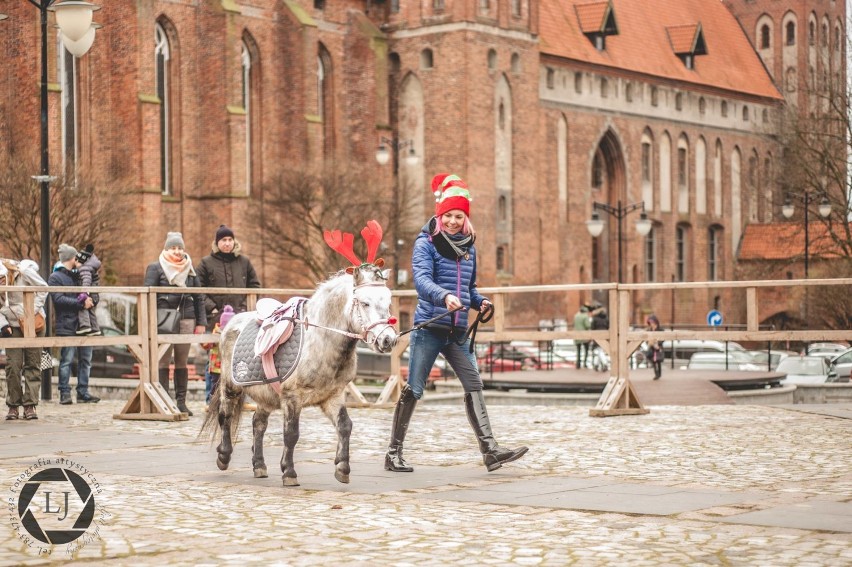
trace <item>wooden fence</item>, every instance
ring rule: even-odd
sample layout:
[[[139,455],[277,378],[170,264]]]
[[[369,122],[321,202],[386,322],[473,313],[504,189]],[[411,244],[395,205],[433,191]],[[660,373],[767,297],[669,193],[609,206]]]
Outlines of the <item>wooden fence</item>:
[[[647,413],[630,384],[628,357],[643,341],[653,337],[647,330],[630,330],[632,294],[648,290],[699,289],[744,289],[746,294],[746,322],[743,330],[717,330],[713,328],[654,332],[653,338],[659,340],[692,339],[712,339],[726,341],[852,341],[852,329],[761,330],[757,327],[761,317],[757,294],[758,289],[827,286],[845,286],[852,294],[852,279],[814,279],[810,280],[783,280],[626,284],[581,284],[480,288],[480,292],[492,300],[495,310],[493,321],[478,333],[477,340],[484,342],[523,340],[591,339],[609,353],[611,360],[611,377],[597,405],[589,413],[596,416]],[[186,419],[157,381],[158,360],[171,345],[218,341],[218,334],[160,335],[156,330],[156,293],[174,293],[175,288],[137,287],[57,287],[7,286],[6,291],[23,291],[25,316],[22,329],[25,338],[2,339],[4,348],[125,345],[140,362],[139,385],[116,418],[170,420]],[[136,297],[137,334],[121,336],[35,337],[34,294],[43,291],[118,293]],[[608,295],[609,329],[592,331],[558,330],[547,331],[515,330],[508,327],[505,305],[512,295],[544,293],[574,294],[605,291]],[[204,294],[246,294],[249,309],[253,308],[258,298],[273,296],[280,299],[313,294],[313,290],[277,288],[251,289],[229,288],[204,288]],[[401,386],[400,359],[409,342],[406,334],[391,353],[391,376],[377,403],[395,403]],[[417,295],[411,290],[393,291],[393,313],[399,313],[401,301],[413,304]],[[355,386],[350,384],[349,393],[361,404],[367,403]]]

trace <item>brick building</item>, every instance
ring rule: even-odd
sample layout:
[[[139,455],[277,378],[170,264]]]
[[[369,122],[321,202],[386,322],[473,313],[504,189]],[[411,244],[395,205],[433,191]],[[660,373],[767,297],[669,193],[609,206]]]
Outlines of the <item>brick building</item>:
[[[774,179],[780,154],[776,135],[787,103],[802,105],[794,85],[814,58],[844,35],[845,7],[840,1],[666,0],[627,1],[517,0],[344,1],[314,0],[206,0],[202,2],[116,0],[105,4],[95,19],[104,25],[90,53],[77,61],[66,54],[55,37],[49,44],[51,162],[133,189],[137,224],[129,228],[120,253],[107,257],[122,283],[139,284],[146,264],[157,257],[167,230],[182,230],[193,258],[206,254],[216,225],[234,225],[267,286],[292,287],[311,283],[268,253],[262,236],[249,229],[248,210],[262,205],[264,184],[285,170],[331,161],[372,164],[391,192],[391,169],[375,164],[374,151],[382,136],[410,140],[419,159],[416,165],[399,164],[400,185],[415,187],[415,221],[403,229],[401,257],[407,256],[412,236],[433,209],[428,180],[439,171],[454,171],[470,182],[481,262],[480,285],[522,285],[615,281],[618,270],[616,221],[605,213],[606,230],[594,240],[585,228],[595,200],[613,206],[642,202],[654,228],[645,239],[633,230],[638,211],[624,218],[623,267],[625,282],[734,279],[737,247],[746,224],[773,221],[779,198]],[[26,159],[37,152],[39,39],[36,9],[21,1],[5,7],[10,17],[0,25],[4,65],[11,70],[0,90],[0,159]],[[591,296],[563,298],[541,297],[514,304],[515,324],[534,324],[539,318],[565,318]],[[682,298],[677,320],[702,320],[707,308],[723,306],[726,298],[711,291]],[[637,297],[636,318],[653,309],[668,321],[669,295]]]

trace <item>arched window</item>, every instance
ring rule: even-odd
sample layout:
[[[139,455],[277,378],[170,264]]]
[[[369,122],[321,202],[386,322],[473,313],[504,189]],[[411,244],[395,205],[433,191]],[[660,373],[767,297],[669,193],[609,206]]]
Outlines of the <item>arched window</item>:
[[[749,121],[749,107],[744,105],[742,111],[742,120],[745,121]]]
[[[812,46],[815,44],[816,28],[816,22],[812,20],[808,22],[808,44]]]
[[[520,17],[522,14],[522,0],[512,0],[511,4],[512,8],[512,13],[513,17]]]
[[[715,147],[713,170],[713,182],[714,186],[713,197],[713,209],[714,215],[718,217],[722,215],[723,211],[722,191],[723,159],[723,150],[721,141],[717,140]]]
[[[683,106],[683,97],[682,93],[677,93],[676,97],[675,98],[675,104],[676,110],[681,111]]]
[[[574,75],[574,84],[575,92],[579,94],[582,93],[582,73],[578,72],[577,71]]]
[[[498,199],[498,220],[503,221],[507,221],[507,201],[505,195],[501,195]]]
[[[625,98],[627,102],[632,102],[633,98],[633,84],[628,82],[625,86]]]
[[[252,142],[253,128],[253,119],[256,115],[252,99],[254,83],[252,77],[252,55],[249,46],[244,39],[241,47],[242,89],[242,104],[245,111],[245,146],[246,168],[246,194],[251,196],[252,180],[252,166],[253,146]]]
[[[789,21],[786,25],[786,40],[785,42],[787,46],[794,46],[796,43],[796,25],[794,21]]]
[[[600,96],[603,98],[608,98],[609,88],[608,80],[605,78],[601,78],[600,81]]]
[[[641,172],[642,198],[645,204],[645,211],[654,211],[654,202],[653,165],[654,161],[653,142],[653,137],[650,129],[646,128],[642,135],[641,142]]]
[[[516,74],[521,72],[520,61],[520,57],[518,53],[513,53],[511,57],[511,61],[510,65],[511,67],[511,71]]]
[[[681,223],[676,226],[675,245],[675,275],[676,281],[683,282],[688,281],[689,275],[690,240],[689,237],[689,227],[686,223]]]
[[[797,75],[795,67],[788,67],[788,68],[785,74],[785,90],[790,93],[797,91]]]
[[[651,87],[651,102],[652,106],[658,106],[658,91],[657,87]]]
[[[688,158],[689,150],[689,143],[687,137],[683,134],[678,138],[677,157],[677,173],[678,195],[678,212],[685,213],[689,212],[689,162]]]
[[[728,115],[728,105],[726,101],[722,101],[721,106],[721,113],[722,117],[727,117]]]
[[[770,36],[771,30],[769,24],[762,24],[760,31],[760,49],[766,49],[770,48]]]
[[[317,64],[317,114],[322,122],[323,136],[323,152],[326,157],[333,158],[335,147],[334,125],[333,84],[333,75],[331,55],[321,43],[318,47]]]
[[[431,49],[427,48],[421,51],[420,60],[420,67],[425,70],[433,68],[433,53]]]
[[[546,68],[546,85],[548,89],[555,89],[555,71],[551,68]]]
[[[665,212],[670,212],[672,208],[672,143],[670,135],[666,132],[661,135],[659,150],[660,211]]]
[[[78,102],[79,89],[76,59],[64,46],[62,42],[62,35],[60,32],[58,47],[58,72],[61,90],[61,114],[63,171],[67,179],[72,185],[75,181],[79,149],[78,142]]]
[[[656,227],[652,226],[651,231],[644,237],[644,277],[646,282],[653,282],[657,280],[657,250]]]
[[[158,22],[155,26],[155,53],[156,93],[160,103],[159,131],[160,169],[160,190],[165,195],[171,195],[173,190],[171,179],[172,175],[171,142],[171,108],[172,104],[171,81],[171,70],[170,66],[171,56],[170,42],[163,26]]]
[[[706,101],[702,96],[699,100],[699,113],[703,116],[706,112]]]
[[[718,225],[714,225],[708,228],[708,253],[707,258],[708,262],[707,271],[707,277],[708,281],[717,281],[721,279],[722,273],[721,258],[723,249],[722,245],[723,229]]]
[[[697,213],[702,214],[706,214],[707,210],[707,153],[705,141],[703,137],[699,137],[695,146],[695,208]]]
[[[497,61],[497,54],[495,49],[489,49],[487,56],[487,61],[488,69],[492,71],[496,69]]]

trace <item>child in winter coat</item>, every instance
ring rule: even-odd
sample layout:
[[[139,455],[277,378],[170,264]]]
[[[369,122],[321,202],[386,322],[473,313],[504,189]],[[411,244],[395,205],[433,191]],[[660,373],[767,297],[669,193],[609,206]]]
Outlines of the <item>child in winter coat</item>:
[[[221,359],[219,349],[219,342],[215,343],[203,343],[202,348],[208,350],[208,364],[205,376],[206,403],[209,404],[211,397],[215,392],[221,375]],[[223,329],[234,314],[233,308],[229,305],[224,305],[218,322],[216,322],[212,332],[219,335]]]
[[[78,264],[77,271],[80,285],[87,287],[100,285],[99,276],[99,270],[101,266],[101,262],[93,252],[94,248],[93,244],[87,244],[84,250],[78,251],[75,258]],[[101,335],[101,334],[94,307],[87,309],[80,309],[78,316],[78,328],[76,332],[77,335]],[[90,296],[89,294],[84,292],[79,294],[77,300],[82,306]],[[97,299],[93,298],[96,304]]]

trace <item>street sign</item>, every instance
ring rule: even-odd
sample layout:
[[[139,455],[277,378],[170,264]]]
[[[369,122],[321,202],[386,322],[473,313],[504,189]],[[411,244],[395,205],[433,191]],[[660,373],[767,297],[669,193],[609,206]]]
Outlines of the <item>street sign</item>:
[[[717,310],[710,310],[707,315],[707,325],[716,327],[721,326],[723,321],[723,317],[721,313]]]

